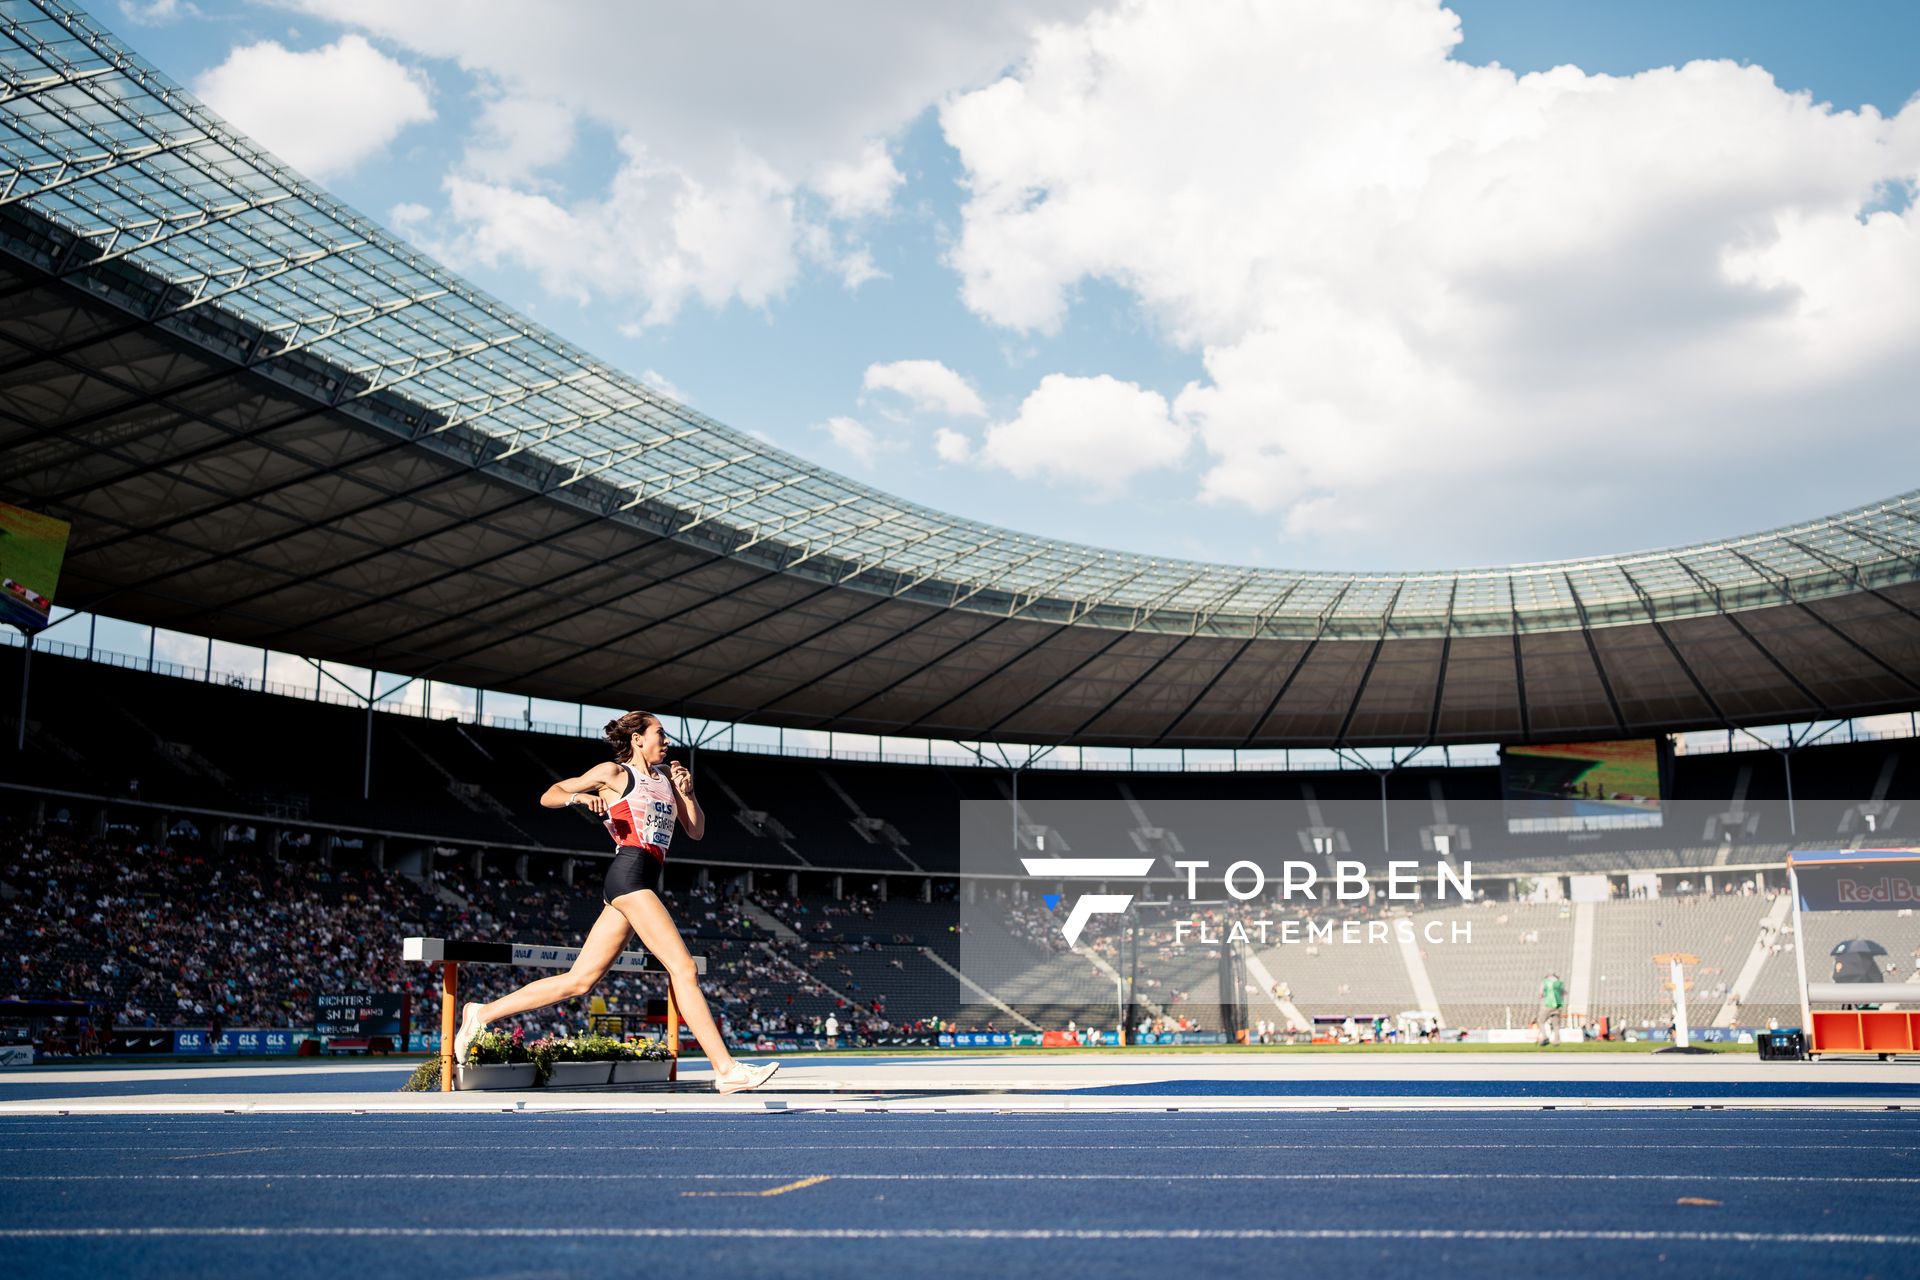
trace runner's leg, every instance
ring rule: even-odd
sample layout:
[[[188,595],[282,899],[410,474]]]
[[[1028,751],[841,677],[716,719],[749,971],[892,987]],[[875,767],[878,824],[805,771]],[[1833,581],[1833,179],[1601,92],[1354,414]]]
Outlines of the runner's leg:
[[[621,911],[648,951],[660,962],[668,974],[680,1013],[717,1074],[726,1074],[735,1064],[715,1024],[699,985],[695,964],[662,900],[652,889],[645,889],[620,896],[613,905]],[[668,1028],[669,1034],[677,1034],[677,1028]]]
[[[484,1023],[540,1008],[588,993],[614,962],[625,945],[629,932],[628,920],[618,909],[607,905],[595,922],[573,965],[569,970],[530,982],[496,1000],[480,1006],[480,1017]]]

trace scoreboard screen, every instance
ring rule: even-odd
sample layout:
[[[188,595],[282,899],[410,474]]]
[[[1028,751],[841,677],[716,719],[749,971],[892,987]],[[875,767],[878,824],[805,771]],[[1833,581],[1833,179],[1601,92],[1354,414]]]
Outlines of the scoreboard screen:
[[[1658,742],[1652,739],[1503,747],[1501,755],[1502,787],[1509,831],[1514,833],[1595,831],[1661,826],[1661,762]]]
[[[70,529],[68,523],[0,502],[0,624],[13,625],[29,636],[49,626],[52,603]]]

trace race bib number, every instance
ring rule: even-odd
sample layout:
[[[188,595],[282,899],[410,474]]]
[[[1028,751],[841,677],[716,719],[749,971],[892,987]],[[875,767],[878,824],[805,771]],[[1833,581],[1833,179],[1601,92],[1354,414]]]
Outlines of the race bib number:
[[[644,820],[642,826],[642,838],[645,843],[665,851],[671,843],[676,823],[676,808],[670,788],[658,789],[650,787],[650,794],[645,803]],[[662,789],[668,798],[661,799]]]

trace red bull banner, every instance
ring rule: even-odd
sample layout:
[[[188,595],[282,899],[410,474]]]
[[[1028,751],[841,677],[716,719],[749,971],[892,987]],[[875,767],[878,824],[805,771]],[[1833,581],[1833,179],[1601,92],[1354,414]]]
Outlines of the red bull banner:
[[[1850,850],[1829,852],[1795,852],[1791,857],[1802,911],[1910,911],[1920,906],[1920,850]]]

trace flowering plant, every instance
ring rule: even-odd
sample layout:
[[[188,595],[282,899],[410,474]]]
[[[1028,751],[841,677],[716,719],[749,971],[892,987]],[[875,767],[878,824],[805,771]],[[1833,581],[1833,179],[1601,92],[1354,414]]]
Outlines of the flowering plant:
[[[673,1056],[663,1039],[641,1039],[627,1042],[634,1056],[642,1060],[655,1061],[670,1060]]]
[[[626,1043],[613,1037],[599,1034],[587,1034],[549,1039],[557,1061],[587,1062],[629,1059],[636,1056]]]
[[[492,1030],[482,1032],[473,1039],[468,1048],[466,1059],[467,1065],[492,1065],[521,1064],[536,1061],[526,1044],[524,1030],[516,1026],[510,1034]]]
[[[549,1074],[553,1062],[664,1060],[671,1056],[662,1041],[647,1039],[626,1040],[603,1034],[590,1033],[576,1036],[546,1036],[530,1045],[536,1063],[543,1063],[542,1076]]]

